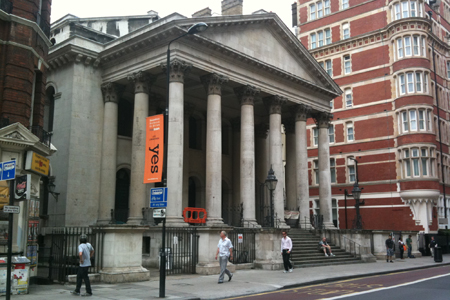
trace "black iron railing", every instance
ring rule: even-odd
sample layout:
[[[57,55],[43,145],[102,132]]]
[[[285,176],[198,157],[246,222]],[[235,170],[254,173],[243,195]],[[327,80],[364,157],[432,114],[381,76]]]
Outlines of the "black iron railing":
[[[165,245],[166,257],[166,275],[179,274],[196,274],[196,265],[198,261],[199,237],[197,233],[197,228],[166,228],[166,241]]]
[[[48,269],[48,278],[53,281],[64,282],[68,281],[68,275],[76,275],[79,265],[78,246],[80,243],[79,239],[81,234],[87,234],[87,240],[93,247],[95,251],[94,255],[91,259],[91,266],[88,271],[91,273],[98,273],[102,268],[103,263],[102,259],[103,255],[103,248],[104,234],[99,228],[85,227],[67,227],[65,228],[56,228],[52,230],[50,248],[46,250],[46,255],[40,256],[39,254],[39,268]]]
[[[40,126],[31,126],[30,129],[30,131],[40,139],[40,143],[41,142],[47,146],[50,147],[51,142],[51,138],[52,134],[46,131]]]
[[[256,230],[249,228],[235,228],[228,233],[228,237],[231,241],[233,245],[233,258],[231,262],[234,264],[238,264],[253,263],[256,257],[255,250],[255,238]]]
[[[2,10],[9,14],[12,12],[12,4],[10,0],[0,0],[0,10]]]
[[[319,230],[323,229],[323,215],[311,214],[310,215],[310,221],[311,225],[314,229]]]

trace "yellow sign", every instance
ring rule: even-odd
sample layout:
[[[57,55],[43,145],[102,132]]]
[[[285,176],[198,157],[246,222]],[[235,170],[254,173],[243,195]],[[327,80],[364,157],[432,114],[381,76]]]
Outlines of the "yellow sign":
[[[3,209],[3,206],[9,204],[9,188],[7,187],[0,187],[0,209]]]
[[[32,151],[28,151],[27,153],[26,168],[28,170],[36,172],[43,175],[48,176],[49,172],[49,166],[50,162],[47,158],[36,153]]]

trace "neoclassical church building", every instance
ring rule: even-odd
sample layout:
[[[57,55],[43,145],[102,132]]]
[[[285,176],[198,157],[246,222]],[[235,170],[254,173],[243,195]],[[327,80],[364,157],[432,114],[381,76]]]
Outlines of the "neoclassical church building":
[[[276,14],[260,12],[250,15],[242,15],[242,7],[224,8],[221,16],[213,17],[207,8],[190,18],[175,13],[161,19],[153,10],[148,15],[104,18],[78,18],[70,14],[52,24],[51,39],[54,44],[50,49],[47,91],[48,101],[54,111],[52,142],[59,151],[52,158],[51,171],[59,198],[50,200],[45,228],[100,225],[106,227],[127,228],[129,235],[137,235],[135,247],[140,251],[145,224],[148,228],[149,189],[162,184],[144,184],[146,117],[164,113],[169,88],[169,122],[167,147],[168,191],[167,226],[188,226],[181,217],[184,207],[206,208],[207,214],[206,228],[220,228],[228,226],[256,227],[265,225],[262,212],[268,201],[260,192],[271,166],[278,180],[274,195],[274,207],[278,227],[285,227],[284,210],[287,206],[299,208],[302,219],[309,216],[307,137],[306,119],[313,116],[318,126],[320,189],[320,209],[325,226],[334,227],[331,215],[331,189],[328,127],[331,120],[330,101],[341,94],[341,90]],[[185,36],[171,44],[171,64],[166,66],[166,53],[169,42],[187,32],[188,28],[199,22],[206,22],[209,29],[198,34]],[[293,151],[285,163],[295,167],[285,176],[283,156],[282,124],[291,130],[285,142]],[[215,229],[209,246],[214,252],[217,233]],[[296,195],[286,203],[286,193]],[[166,71],[170,76],[170,84],[166,85]]]

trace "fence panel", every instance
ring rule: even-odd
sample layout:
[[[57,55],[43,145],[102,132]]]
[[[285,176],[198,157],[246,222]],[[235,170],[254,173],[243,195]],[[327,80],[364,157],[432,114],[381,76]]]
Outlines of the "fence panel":
[[[256,230],[249,228],[235,228],[228,233],[228,237],[231,241],[233,245],[233,258],[232,263],[235,264],[253,263],[256,257],[255,252],[255,240]]]
[[[166,275],[179,274],[196,274],[196,265],[198,261],[198,244],[199,238],[196,228],[166,228],[166,243],[165,247],[166,255]]]

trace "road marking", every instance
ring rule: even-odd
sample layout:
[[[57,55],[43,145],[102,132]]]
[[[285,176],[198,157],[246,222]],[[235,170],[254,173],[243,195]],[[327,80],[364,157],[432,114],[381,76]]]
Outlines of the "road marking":
[[[392,289],[400,287],[414,284],[426,281],[443,277],[448,276],[450,276],[450,273],[448,274],[439,275],[432,277],[418,280],[411,282],[406,283],[388,287],[379,288],[367,291],[364,291],[351,294],[344,295],[328,298],[321,298],[324,300],[329,300],[340,299],[353,296],[371,293],[389,289]]]

